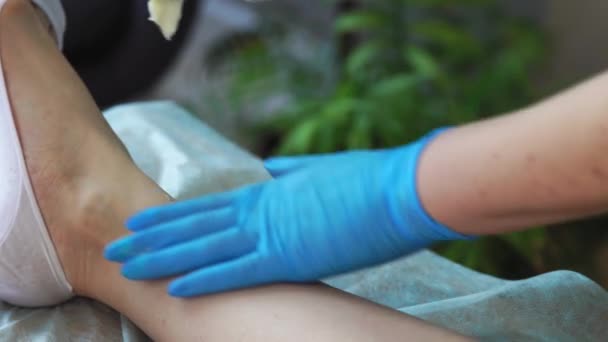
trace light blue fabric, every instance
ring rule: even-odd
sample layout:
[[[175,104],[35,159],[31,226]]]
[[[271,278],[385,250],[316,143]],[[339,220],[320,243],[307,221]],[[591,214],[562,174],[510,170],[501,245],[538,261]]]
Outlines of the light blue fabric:
[[[582,275],[567,271],[559,271],[520,281],[507,281],[478,273],[447,260],[431,252],[425,251],[383,266],[328,280],[328,284],[356,295],[464,334],[477,337],[484,341],[543,341],[560,342],[605,341],[608,333],[608,292]]]
[[[608,292],[582,275],[570,272],[556,272],[517,282],[507,281],[474,272],[426,251],[389,264],[334,278],[326,281],[331,285],[356,295],[448,328],[489,341],[605,341],[608,333]],[[210,192],[225,190],[269,178],[261,161],[234,145],[175,105],[163,102],[123,106],[107,111],[106,117],[140,167],[175,198],[186,199]],[[0,341],[114,341],[137,342],[149,340],[125,318],[101,304],[80,298],[55,308],[33,309],[21,309],[0,303]]]

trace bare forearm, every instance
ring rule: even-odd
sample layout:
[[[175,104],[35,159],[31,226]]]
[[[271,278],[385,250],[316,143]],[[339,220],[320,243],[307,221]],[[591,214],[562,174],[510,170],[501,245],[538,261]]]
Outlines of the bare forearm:
[[[472,234],[491,234],[512,231],[533,225],[546,224],[598,214],[608,211],[608,103],[608,72],[544,102],[521,111],[493,119],[457,128],[441,136],[430,146],[421,159],[418,181],[421,199],[431,215],[441,222],[460,232]]]

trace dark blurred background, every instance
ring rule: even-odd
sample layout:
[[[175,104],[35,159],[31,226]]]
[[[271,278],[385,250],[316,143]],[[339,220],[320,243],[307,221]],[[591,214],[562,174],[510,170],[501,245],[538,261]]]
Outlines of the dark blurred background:
[[[170,43],[164,41],[155,26],[147,21],[146,0],[64,0],[69,22],[66,52],[102,107],[133,100],[170,99],[179,102],[228,137],[260,155],[317,153],[362,148],[379,148],[407,143],[438,126],[460,124],[520,108],[607,68],[608,46],[605,42],[607,2],[594,0],[567,1],[519,0],[282,0],[252,3],[236,0],[187,1],[184,21],[178,36]],[[523,278],[558,269],[577,270],[608,287],[608,239],[607,218],[597,218],[553,227],[531,227],[531,231],[475,241],[451,243],[435,248],[442,255],[475,269],[509,279]]]
[[[197,25],[199,1],[188,1],[185,7],[182,27],[170,43],[158,34],[158,29],[148,19],[147,0],[62,0],[68,22],[64,45],[64,53],[90,89],[99,105],[105,107],[127,100],[145,91],[161,78],[178,56],[193,25]]]

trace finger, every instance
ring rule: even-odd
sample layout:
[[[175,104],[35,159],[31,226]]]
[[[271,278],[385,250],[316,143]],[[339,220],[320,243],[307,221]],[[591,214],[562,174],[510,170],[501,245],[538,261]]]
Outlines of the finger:
[[[175,297],[187,298],[257,286],[269,283],[278,280],[274,275],[273,267],[266,262],[257,253],[253,253],[238,259],[229,261],[208,267],[191,273],[172,282],[169,286],[168,293]]]
[[[140,231],[159,224],[169,221],[200,211],[218,209],[230,205],[234,194],[233,192],[225,192],[201,197],[191,200],[178,202],[169,205],[151,208],[144,210],[128,219],[125,225],[130,231]]]
[[[239,229],[234,228],[229,230],[220,232],[207,237],[151,253],[142,255],[131,260],[124,265],[122,271],[123,276],[133,280],[150,280],[174,276],[195,270],[208,265],[239,257],[254,250],[256,244],[249,234],[245,234]]]
[[[166,248],[187,241],[197,239],[216,232],[230,228],[236,224],[236,216],[232,207],[227,207],[217,210],[200,212],[192,215],[158,225],[134,234],[110,244],[104,251],[105,258],[111,261],[118,262],[124,262],[143,253],[148,252],[156,251],[162,248]]]

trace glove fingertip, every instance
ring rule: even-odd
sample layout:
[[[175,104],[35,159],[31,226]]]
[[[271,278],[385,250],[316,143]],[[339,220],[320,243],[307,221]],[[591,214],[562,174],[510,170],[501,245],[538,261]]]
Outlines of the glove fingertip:
[[[141,231],[147,228],[148,224],[146,219],[144,215],[142,214],[137,214],[127,219],[124,224],[127,229],[133,232],[136,232]]]
[[[109,245],[105,247],[103,255],[106,260],[113,262],[120,262],[122,261],[118,254],[114,245]]]
[[[121,274],[126,278],[135,281],[144,281],[153,280],[157,278],[153,276],[155,271],[148,269],[150,268],[141,264],[140,259],[135,259],[129,261],[125,263],[121,269]]]
[[[188,283],[184,281],[177,280],[170,283],[167,291],[170,296],[178,298],[188,298],[194,296],[194,294],[192,291],[191,287]]]
[[[123,267],[121,267],[121,274],[123,277],[133,281],[140,280],[136,278],[138,277],[134,277],[130,268],[128,265],[123,265]]]
[[[126,240],[124,239],[116,241],[106,246],[104,250],[104,258],[110,261],[114,262],[123,263],[137,255],[131,246],[127,237]]]

